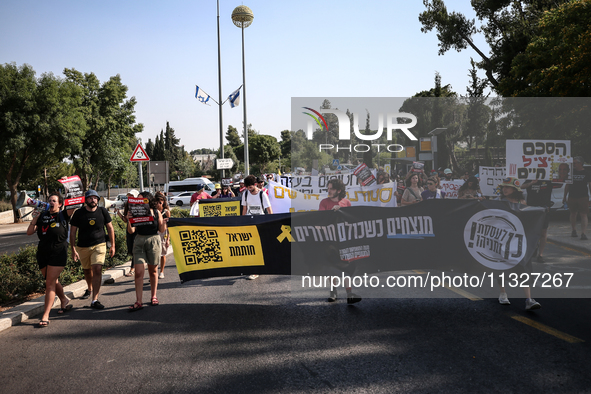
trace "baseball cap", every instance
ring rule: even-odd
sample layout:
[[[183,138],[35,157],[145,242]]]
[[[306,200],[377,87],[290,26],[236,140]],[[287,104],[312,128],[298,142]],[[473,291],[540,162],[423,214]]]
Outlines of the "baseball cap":
[[[134,198],[138,198],[136,197],[140,194],[139,193],[136,189],[133,189],[126,193],[128,194],[131,194]]]
[[[452,174],[452,170],[448,168],[447,167],[444,171],[444,174]]]
[[[85,199],[89,197],[94,196],[100,199],[100,197],[96,191],[91,189],[87,191],[86,191],[85,195]]]
[[[203,189],[203,184],[199,184],[196,186],[196,190],[199,191]]]

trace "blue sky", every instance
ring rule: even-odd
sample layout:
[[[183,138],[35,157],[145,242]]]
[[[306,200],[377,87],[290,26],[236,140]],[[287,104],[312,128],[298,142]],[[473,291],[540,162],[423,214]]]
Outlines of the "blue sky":
[[[245,30],[247,115],[249,123],[261,133],[279,137],[281,131],[290,128],[291,97],[404,97],[432,88],[436,70],[441,74],[443,84],[451,84],[456,93],[465,94],[468,83],[469,57],[478,58],[474,51],[450,52],[438,57],[436,33],[421,33],[418,15],[425,9],[420,0],[363,1],[302,0],[294,2],[251,0],[246,3],[220,0],[220,20],[223,99],[242,84],[241,31],[231,21],[231,11],[241,3],[251,8],[255,17],[252,25]],[[0,5],[0,63],[30,64],[38,73],[51,72],[61,76],[64,68],[74,68],[82,72],[94,72],[102,82],[118,73],[129,88],[129,96],[135,96],[137,121],[144,124],[144,131],[140,136],[144,143],[158,134],[168,121],[187,150],[219,147],[219,118],[217,105],[205,106],[194,98],[196,84],[218,100],[216,0],[158,1],[1,0]],[[229,124],[242,129],[242,105],[232,110],[227,103],[223,108],[224,134]],[[468,0],[447,0],[447,8],[474,17]]]

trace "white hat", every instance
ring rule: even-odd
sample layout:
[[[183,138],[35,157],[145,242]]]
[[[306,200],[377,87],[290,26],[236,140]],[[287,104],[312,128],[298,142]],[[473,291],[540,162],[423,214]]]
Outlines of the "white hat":
[[[129,191],[128,190],[127,194],[131,194],[134,198],[138,198],[136,197],[140,194],[139,193],[136,189],[133,189]]]

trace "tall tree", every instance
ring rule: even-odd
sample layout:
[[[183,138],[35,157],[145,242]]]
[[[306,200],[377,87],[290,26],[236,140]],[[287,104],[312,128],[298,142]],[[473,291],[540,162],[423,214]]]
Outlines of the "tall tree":
[[[4,175],[10,192],[10,198],[15,216],[15,221],[19,220],[16,208],[17,192],[20,183],[37,176],[46,163],[57,164],[74,150],[79,149],[86,129],[84,119],[79,109],[82,97],[81,92],[74,84],[56,77],[52,73],[43,74],[40,78],[36,78],[34,69],[27,64],[17,67],[15,63],[0,65],[0,149],[0,173]]]
[[[242,143],[240,136],[236,128],[231,125],[229,125],[226,133],[226,137],[225,137],[229,145],[235,148],[241,145]]]
[[[111,170],[112,157],[111,153],[118,150],[122,147],[127,147],[129,155],[131,155],[135,140],[135,134],[141,132],[143,128],[143,124],[137,124],[134,113],[136,101],[134,97],[127,99],[128,86],[123,85],[119,75],[114,76],[102,84],[93,73],[82,73],[74,69],[64,69],[66,80],[81,88],[84,96],[80,107],[88,128],[81,145],[72,155],[73,161],[77,172],[81,177],[84,188],[89,187],[94,180],[94,189],[98,186],[99,180]]]
[[[567,3],[571,0],[520,0],[512,1],[472,0],[471,3],[481,24],[478,28],[474,20],[468,19],[465,15],[455,12],[449,12],[443,0],[423,0],[426,10],[418,16],[422,26],[421,31],[425,33],[436,29],[439,42],[439,54],[442,55],[451,49],[460,51],[469,47],[477,53],[481,59],[477,64],[480,69],[484,70],[491,85],[500,94],[506,96],[510,95],[502,83],[504,79],[510,76],[513,59],[519,54],[524,52],[527,46],[540,32],[539,19],[546,12],[561,4]],[[477,46],[473,38],[478,33],[482,33],[489,48],[486,55],[487,49]]]

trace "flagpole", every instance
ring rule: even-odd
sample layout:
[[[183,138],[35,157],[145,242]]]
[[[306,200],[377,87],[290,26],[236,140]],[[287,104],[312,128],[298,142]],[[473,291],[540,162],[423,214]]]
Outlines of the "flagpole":
[[[219,110],[219,116],[220,138],[220,155],[223,160],[224,156],[224,142],[223,127],[222,104],[222,93],[221,70],[221,57],[220,34],[220,25],[219,18],[220,20],[219,9],[219,0],[217,0],[217,27],[218,49],[218,76],[219,98],[218,104]],[[220,170],[221,181],[225,176],[225,170]]]

